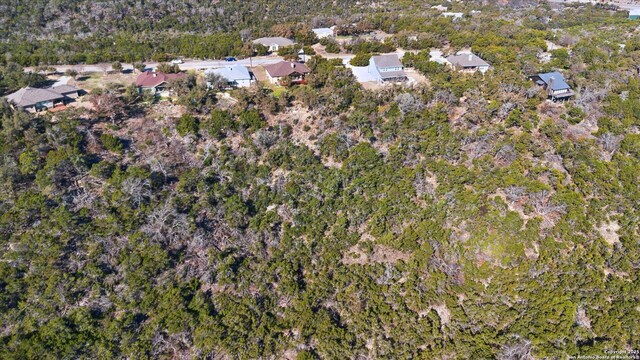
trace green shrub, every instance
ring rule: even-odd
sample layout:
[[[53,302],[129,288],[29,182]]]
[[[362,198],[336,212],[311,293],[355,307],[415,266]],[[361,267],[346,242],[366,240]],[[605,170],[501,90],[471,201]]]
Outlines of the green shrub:
[[[176,127],[177,132],[183,137],[189,134],[198,135],[199,127],[199,123],[198,119],[189,114],[183,114],[180,118],[178,123]]]
[[[245,129],[252,131],[258,130],[266,125],[266,122],[260,114],[255,108],[251,110],[245,111],[241,114],[239,118],[241,126]]]
[[[358,53],[350,60],[350,64],[353,66],[368,66],[369,62],[370,59],[372,55],[369,53]]]
[[[100,141],[104,148],[110,151],[119,153],[122,152],[123,148],[124,147],[121,139],[116,136],[107,133],[103,133],[100,137]]]

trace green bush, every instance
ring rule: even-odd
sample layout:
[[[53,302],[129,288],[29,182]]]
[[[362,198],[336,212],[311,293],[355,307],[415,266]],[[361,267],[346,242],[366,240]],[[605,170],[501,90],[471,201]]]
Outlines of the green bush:
[[[358,53],[350,60],[350,64],[353,66],[359,66],[357,67],[367,66],[369,65],[369,61],[372,55],[369,53]]]
[[[209,135],[215,138],[220,139],[225,138],[227,131],[234,129],[234,123],[229,113],[223,110],[215,109],[211,114],[205,125],[208,131]]]
[[[266,122],[259,112],[255,109],[250,109],[252,110],[245,111],[239,116],[240,124],[243,128],[250,131],[254,131],[260,129],[266,125]]]
[[[180,118],[176,127],[177,132],[183,137],[189,134],[198,135],[199,129],[199,120],[191,115],[189,114],[183,114]]]
[[[116,136],[107,133],[103,133],[100,137],[100,141],[104,148],[110,151],[119,153],[122,152],[124,146],[122,140]]]

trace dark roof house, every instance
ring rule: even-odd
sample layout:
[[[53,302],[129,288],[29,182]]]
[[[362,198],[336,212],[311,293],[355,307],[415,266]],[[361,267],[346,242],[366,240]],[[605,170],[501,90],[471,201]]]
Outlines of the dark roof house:
[[[51,109],[53,107],[65,105],[79,96],[80,89],[79,89],[74,86],[65,84],[49,88],[38,88],[26,87],[6,96],[8,102],[18,108],[31,112]]]
[[[564,100],[569,98],[575,95],[575,94],[571,88],[566,82],[562,74],[557,71],[553,71],[555,72],[542,73],[532,76],[531,79],[544,88],[547,92],[547,96],[553,100]]]
[[[159,93],[165,91],[167,83],[172,80],[184,77],[186,75],[183,73],[172,73],[152,72],[151,70],[147,70],[139,75],[136,79],[136,85],[140,91],[151,91],[154,93]]]
[[[272,83],[277,83],[284,78],[287,77],[291,79],[293,83],[300,83],[304,81],[304,77],[311,71],[305,64],[297,62],[286,61],[282,61],[274,64],[263,65],[269,78]]]

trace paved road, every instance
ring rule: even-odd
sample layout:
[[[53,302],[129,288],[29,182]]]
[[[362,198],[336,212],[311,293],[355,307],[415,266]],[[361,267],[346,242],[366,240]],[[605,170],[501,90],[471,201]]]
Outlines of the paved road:
[[[224,60],[197,60],[185,59],[183,64],[179,64],[180,69],[185,70],[201,70],[215,68],[220,68],[231,64],[247,66],[256,66],[276,63],[283,60],[283,56],[272,55],[243,59],[233,62],[228,62]],[[88,65],[83,64],[77,65],[54,65],[57,71],[62,73],[69,69],[74,69],[80,73],[89,72],[106,72],[112,70],[110,62]],[[322,54],[327,58],[339,58],[346,62],[355,56],[352,54]],[[155,69],[159,63],[156,62],[145,63],[148,69]],[[404,56],[405,50],[399,50],[390,54],[396,54],[401,58]],[[123,63],[123,70],[133,70],[132,64],[127,64]],[[24,71],[33,71],[33,68],[28,67]]]
[[[214,68],[219,68],[233,64],[248,66],[255,66],[276,63],[284,59],[282,57],[273,55],[271,56],[255,57],[251,59],[243,59],[233,62],[228,62],[224,60],[185,60],[183,64],[178,64],[182,70],[198,70]],[[69,69],[73,69],[79,72],[104,72],[112,70],[111,63],[101,63],[88,65],[84,64],[74,65],[52,65],[59,72],[63,72]],[[145,62],[147,69],[155,69],[159,63],[156,62]],[[133,68],[132,64],[127,64],[123,63],[123,70],[132,70]],[[26,67],[24,71],[32,71],[33,68]]]

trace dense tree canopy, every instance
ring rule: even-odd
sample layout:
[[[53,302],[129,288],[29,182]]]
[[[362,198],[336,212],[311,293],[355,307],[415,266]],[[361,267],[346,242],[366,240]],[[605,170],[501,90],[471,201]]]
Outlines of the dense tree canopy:
[[[28,114],[0,104],[0,359],[47,358],[264,358],[531,359],[603,354],[607,350],[632,350],[640,344],[638,323],[640,235],[640,84],[637,70],[640,48],[628,34],[637,26],[614,12],[589,6],[561,6],[564,13],[518,1],[502,7],[460,3],[461,9],[482,8],[482,13],[455,22],[438,16],[431,8],[397,0],[385,11],[362,12],[358,28],[345,25],[343,31],[376,28],[393,34],[383,41],[361,39],[351,44],[364,58],[384,47],[408,46],[422,51],[404,57],[403,62],[428,78],[416,86],[388,86],[374,90],[364,90],[340,59],[310,58],[307,85],[285,88],[258,85],[220,95],[192,73],[169,85],[176,95],[172,100],[147,99],[130,88],[100,89],[89,95],[92,110],[72,107],[64,112]],[[16,0],[13,23],[54,27],[57,19],[73,19],[70,26],[87,27],[103,19],[105,27],[118,26],[123,42],[105,57],[144,59],[173,51],[213,51],[199,41],[207,38],[213,49],[242,45],[239,27],[176,17],[136,22],[136,15],[186,11],[187,5],[146,6],[65,1],[33,3],[44,15],[36,17]],[[494,67],[486,74],[461,74],[430,60],[429,47],[446,43],[456,50],[470,45]],[[30,64],[45,42],[37,39],[30,49],[15,51],[0,72],[0,92],[44,80],[14,63]],[[546,69],[561,69],[578,95],[565,103],[552,103],[526,75]],[[193,7],[206,19],[234,19],[256,24],[264,14],[246,11],[270,4],[270,13],[283,11],[284,2],[220,2],[220,10],[232,3],[245,11],[214,11],[208,6]],[[190,39],[163,48],[162,40],[123,35],[174,27],[173,39]],[[44,53],[55,57],[86,52],[61,36]],[[327,1],[302,3],[301,15],[333,9]],[[537,55],[548,50],[546,40],[558,45],[549,64]],[[200,31],[230,31],[202,34],[180,32],[190,26]],[[100,36],[96,31],[78,43],[86,45]],[[96,18],[80,19],[90,11]]]

